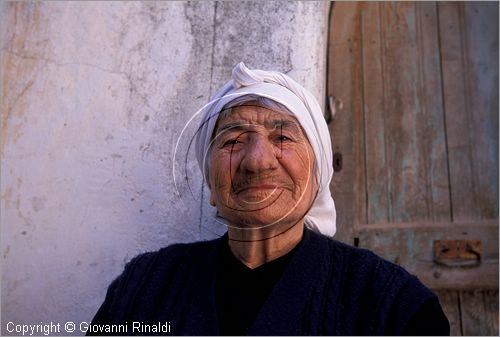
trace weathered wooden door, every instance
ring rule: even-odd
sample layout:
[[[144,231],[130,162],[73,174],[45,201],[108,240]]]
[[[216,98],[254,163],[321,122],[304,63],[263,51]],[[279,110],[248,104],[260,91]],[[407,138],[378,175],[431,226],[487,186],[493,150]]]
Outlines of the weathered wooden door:
[[[451,324],[452,335],[498,334],[498,108],[498,2],[335,2],[330,17],[328,63],[328,93],[337,109],[329,127],[333,137],[336,171],[331,187],[338,211],[338,239],[369,249],[388,259],[405,267],[438,293]]]

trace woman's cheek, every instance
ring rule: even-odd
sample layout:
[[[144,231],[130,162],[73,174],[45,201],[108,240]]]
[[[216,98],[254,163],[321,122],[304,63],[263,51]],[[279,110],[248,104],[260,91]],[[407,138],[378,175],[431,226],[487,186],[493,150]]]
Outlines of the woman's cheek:
[[[296,149],[290,149],[292,150],[282,152],[282,156],[280,162],[281,164],[293,179],[299,179],[303,176],[307,176],[313,170],[314,164],[314,157],[310,153]]]

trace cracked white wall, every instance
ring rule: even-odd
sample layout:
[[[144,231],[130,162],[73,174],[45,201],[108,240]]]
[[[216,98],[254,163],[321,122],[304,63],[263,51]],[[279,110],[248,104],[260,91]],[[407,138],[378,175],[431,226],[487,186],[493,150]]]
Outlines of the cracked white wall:
[[[1,51],[1,189],[2,319],[1,334],[8,334],[4,325],[10,321],[22,323],[89,321],[104,298],[106,287],[121,271],[125,262],[138,253],[174,243],[213,238],[221,229],[212,223],[213,210],[208,204],[196,163],[190,161],[181,171],[189,177],[191,192],[180,187],[181,199],[175,192],[172,175],[173,150],[181,130],[190,117],[228,77],[234,64],[243,59],[250,67],[285,71],[307,87],[322,101],[324,93],[328,4],[323,2],[170,2],[94,3],[66,2],[0,3]]]

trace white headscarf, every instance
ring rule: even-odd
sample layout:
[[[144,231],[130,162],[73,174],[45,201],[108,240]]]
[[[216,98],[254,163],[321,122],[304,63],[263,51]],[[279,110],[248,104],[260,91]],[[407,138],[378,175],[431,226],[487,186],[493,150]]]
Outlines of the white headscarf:
[[[305,132],[314,152],[318,169],[317,176],[319,184],[318,194],[312,206],[305,217],[305,222],[308,227],[327,236],[334,236],[336,229],[336,214],[335,205],[330,192],[329,186],[333,173],[333,158],[329,131],[320,106],[313,95],[295,81],[286,75],[275,71],[251,70],[246,67],[242,61],[233,68],[232,78],[214,94],[209,104],[205,106],[201,113],[202,119],[196,138],[196,154],[199,165],[208,183],[209,177],[209,167],[205,157],[209,147],[218,116],[223,107],[236,98],[248,95],[254,95],[268,98],[285,106],[298,120]]]

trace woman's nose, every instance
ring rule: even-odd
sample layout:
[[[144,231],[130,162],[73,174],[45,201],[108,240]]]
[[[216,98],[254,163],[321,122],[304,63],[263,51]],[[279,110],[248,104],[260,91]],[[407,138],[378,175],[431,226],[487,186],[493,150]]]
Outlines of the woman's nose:
[[[241,163],[241,168],[245,171],[253,173],[260,173],[264,171],[276,169],[278,165],[276,148],[266,136],[256,134],[251,138],[250,142],[247,143]]]

